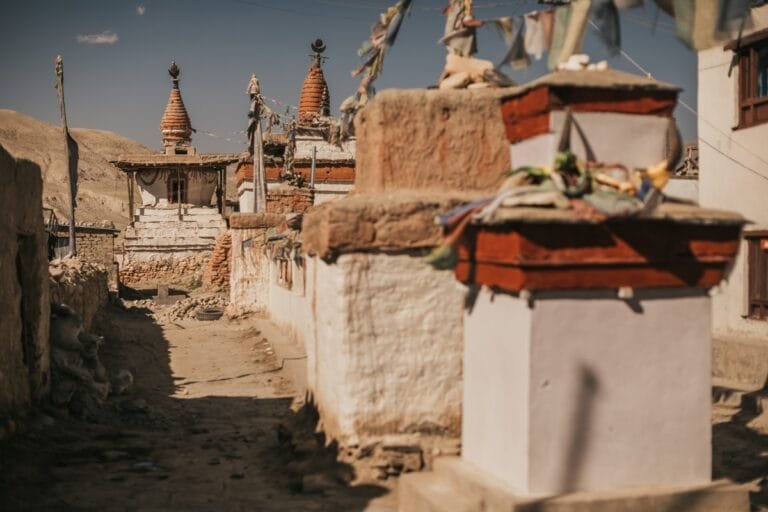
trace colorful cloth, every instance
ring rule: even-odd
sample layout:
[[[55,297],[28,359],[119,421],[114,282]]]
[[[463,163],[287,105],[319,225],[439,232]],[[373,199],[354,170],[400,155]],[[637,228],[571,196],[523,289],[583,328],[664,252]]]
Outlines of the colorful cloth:
[[[555,14],[554,9],[546,9],[548,10],[539,11],[539,19],[544,38],[545,48],[548,52],[552,44],[554,24],[554,16]]]
[[[749,14],[750,0],[720,0],[719,5],[720,7],[716,27],[716,31],[728,36],[733,33],[737,33],[745,28],[748,28]]]
[[[718,44],[718,39],[715,28],[718,16],[718,2],[713,1],[681,0],[674,0],[673,5],[677,37],[688,46],[697,50],[709,48]]]
[[[546,45],[544,32],[539,11],[524,15],[525,30],[524,41],[524,45],[526,53],[532,56],[537,60],[541,59]]]
[[[443,37],[439,39],[439,43],[443,44],[456,54],[467,57],[477,53],[476,30],[474,27],[466,27],[463,20],[472,14],[467,9],[468,6],[465,0],[450,0],[450,3],[445,12],[446,16],[446,23]]]
[[[613,55],[617,54],[620,48],[620,26],[618,12],[617,8],[613,0],[592,0],[592,5],[590,11],[590,18],[595,25],[601,38],[608,48],[610,54]]]
[[[514,69],[521,69],[526,67],[531,63],[525,47],[523,33],[524,22],[522,17],[517,16],[515,17],[504,17],[487,21],[498,29],[507,47],[507,52],[498,67],[506,64],[510,66]]]
[[[571,11],[570,6],[562,6],[554,9],[554,19],[552,33],[551,43],[549,47],[548,61],[547,63],[550,70],[555,69],[560,62],[560,55],[562,51],[565,38],[568,28]]]

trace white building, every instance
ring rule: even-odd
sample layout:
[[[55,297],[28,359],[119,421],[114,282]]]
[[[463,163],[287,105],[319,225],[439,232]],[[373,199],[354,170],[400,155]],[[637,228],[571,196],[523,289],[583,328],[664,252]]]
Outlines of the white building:
[[[733,336],[768,339],[768,5],[752,9],[753,28],[745,30],[741,40],[699,52],[698,71],[698,123],[700,168],[699,197],[702,206],[738,211],[752,222],[745,228],[742,246],[730,277],[715,297],[713,304],[713,327],[715,336]]]

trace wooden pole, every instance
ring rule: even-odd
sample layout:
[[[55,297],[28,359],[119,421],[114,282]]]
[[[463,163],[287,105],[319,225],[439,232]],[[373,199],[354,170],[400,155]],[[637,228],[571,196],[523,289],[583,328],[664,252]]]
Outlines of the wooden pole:
[[[176,173],[177,196],[178,210],[178,218],[181,222],[182,218],[181,195],[181,183],[180,172],[177,168]]]
[[[57,86],[61,120],[65,146],[65,155],[67,159],[70,194],[69,235],[69,240],[70,256],[77,256],[76,242],[75,221],[76,198],[77,192],[77,169],[78,157],[76,144],[69,134],[66,113],[64,91],[64,79],[63,60],[61,54],[56,57],[55,71],[57,76]]]
[[[134,227],[134,205],[133,190],[134,186],[133,181],[133,173],[134,172],[130,171],[126,173],[128,189],[129,225]]]
[[[266,181],[263,154],[263,143],[260,119],[260,112],[259,114],[255,133],[256,141],[256,146],[255,146],[258,162],[254,161],[254,173],[258,168],[258,178],[257,183],[258,187],[255,191],[256,206],[255,211],[261,213],[266,212]],[[258,167],[256,167],[256,163],[258,163]]]
[[[252,157],[253,175],[254,212],[266,212],[266,181],[264,169],[263,154],[263,141],[260,121],[263,104],[263,100],[260,93],[260,88],[259,81],[254,73],[249,82],[247,89],[250,99],[249,119],[247,132],[249,137],[249,153]]]

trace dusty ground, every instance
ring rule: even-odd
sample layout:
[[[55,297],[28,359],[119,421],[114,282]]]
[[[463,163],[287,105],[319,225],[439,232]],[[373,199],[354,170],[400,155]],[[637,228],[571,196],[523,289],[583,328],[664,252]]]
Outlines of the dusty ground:
[[[272,333],[275,328],[258,319],[202,321],[155,321],[147,309],[110,307],[108,319],[99,328],[109,333],[101,354],[106,367],[130,368],[135,377],[135,387],[128,395],[109,399],[96,423],[87,423],[52,411],[32,422],[37,424],[0,447],[0,510],[97,511],[387,511],[396,509],[396,496],[379,484],[347,483],[355,479],[354,467],[335,462],[335,447],[325,447],[322,436],[313,432],[316,418],[282,368],[262,330]]]
[[[0,446],[0,511],[354,511],[387,512],[396,510],[396,494],[379,482],[358,482],[354,467],[336,462],[336,447],[326,447],[322,435],[314,432],[317,418],[283,368],[265,334],[274,339],[280,331],[261,318],[205,322],[167,319],[143,307],[112,307],[95,325],[108,339],[101,352],[102,360],[109,368],[128,368],[135,375],[135,386],[127,395],[108,399],[96,422],[86,422],[50,409],[27,419],[28,429]],[[750,485],[752,510],[768,512],[768,411],[768,399],[762,389],[743,400],[713,408],[713,476]]]

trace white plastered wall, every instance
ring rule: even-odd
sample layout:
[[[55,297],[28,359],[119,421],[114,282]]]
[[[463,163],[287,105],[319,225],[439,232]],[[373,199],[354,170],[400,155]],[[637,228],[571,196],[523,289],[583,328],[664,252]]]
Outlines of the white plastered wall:
[[[340,438],[355,442],[358,435],[417,431],[425,424],[437,425],[457,433],[461,414],[463,315],[464,288],[457,284],[453,272],[433,270],[421,257],[406,255],[371,254],[360,253],[341,256],[333,266],[320,264],[318,268],[317,306],[335,308],[334,301],[320,295],[326,290],[334,290],[343,301],[341,324],[324,323],[319,326],[317,392],[318,401],[330,417],[338,418]],[[325,316],[320,308],[318,321]],[[331,285],[325,288],[326,279]]]
[[[591,291],[536,295],[532,302],[483,289],[465,320],[465,386],[462,443],[462,458],[502,480],[520,495],[548,495],[577,490],[599,491],[648,486],[682,486],[707,484],[711,478],[710,300],[706,293],[697,289],[636,291],[636,301],[630,305],[609,292]]]
[[[670,119],[658,116],[610,113],[577,112],[572,114],[576,123],[572,123],[570,136],[571,150],[581,159],[586,159],[587,153],[584,143],[576,125],[580,127],[597,160],[610,163],[619,162],[631,169],[642,168],[661,162],[666,156],[666,136]],[[513,168],[524,166],[552,166],[565,121],[565,113],[561,111],[553,111],[550,115],[551,133],[544,134],[510,145],[510,154]],[[629,139],[632,143],[626,144]]]
[[[768,127],[768,123],[744,129],[734,130],[738,120],[738,67],[734,67],[728,77],[733,53],[719,47],[698,52],[698,75],[699,193],[701,206],[737,211],[753,222],[744,229],[768,229]],[[747,294],[746,281],[747,260],[746,242],[743,242],[730,275],[713,299],[713,329],[716,336],[734,336],[764,339],[768,336],[768,322],[745,319]],[[754,31],[768,27],[768,6],[752,9]]]
[[[437,426],[449,434],[458,435],[461,411],[464,288],[456,282],[452,272],[433,270],[421,256],[356,253],[341,256],[331,264],[314,257],[306,257],[302,288],[296,274],[299,268],[294,265],[294,285],[291,291],[279,285],[270,276],[268,312],[273,319],[289,327],[306,349],[308,386],[320,411],[325,432],[343,445],[357,444],[368,438],[417,432]],[[233,252],[237,240],[233,237]]]
[[[213,196],[216,189],[216,173],[209,173],[204,177],[196,179],[187,178],[187,204],[199,206],[208,206],[212,205]],[[160,176],[152,184],[148,185],[142,182],[141,178],[136,178],[140,192],[142,206],[155,206],[159,203],[163,203],[168,202],[168,188],[167,181]]]
[[[231,250],[232,257],[230,275],[230,303],[233,307],[248,311],[265,311],[269,304],[269,260],[263,250],[266,233],[266,228],[256,228],[252,229],[230,229],[232,239]]]

